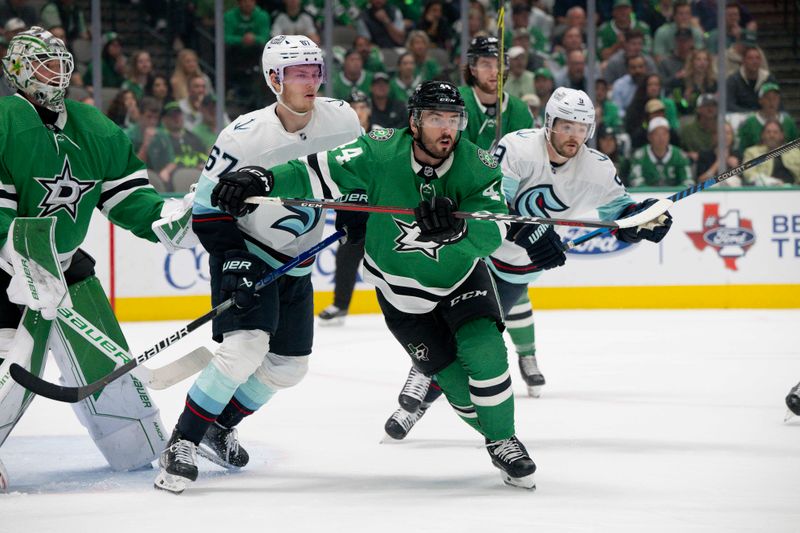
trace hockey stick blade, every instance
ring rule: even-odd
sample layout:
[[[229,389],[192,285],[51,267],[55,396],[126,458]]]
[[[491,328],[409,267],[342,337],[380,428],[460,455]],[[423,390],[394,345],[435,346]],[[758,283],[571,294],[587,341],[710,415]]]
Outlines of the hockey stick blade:
[[[673,203],[677,202],[689,196],[713,186],[754,167],[764,163],[787,152],[800,147],[800,137],[741,164],[723,173],[708,179],[701,183],[687,188],[666,198]],[[567,242],[562,245],[562,249],[569,250],[595,237],[609,233],[612,230],[606,229],[598,229]],[[620,222],[626,219],[621,219],[616,222]]]
[[[483,212],[470,212],[456,211],[452,213],[456,218],[532,224],[547,224],[563,226],[615,229],[627,227],[628,222],[623,219],[611,221],[568,219]],[[390,214],[414,215],[414,210],[410,208],[361,204],[317,199],[299,199],[255,196],[246,198],[246,203],[255,204],[276,204],[288,206],[308,207],[312,208]]]
[[[144,352],[97,381],[77,387],[63,386],[45,381],[16,363],[12,364],[10,368],[11,377],[18,383],[34,393],[56,401],[71,403],[76,403],[94,394],[113,381],[124,375],[211,320],[215,317],[233,306],[233,298],[223,302],[204,315],[196,319],[184,327],[163,339]],[[338,231],[294,258],[269,274],[263,279],[257,283],[257,290],[270,283],[307,259],[315,255],[344,236],[344,231]]]
[[[172,386],[204,369],[213,358],[213,354],[207,347],[199,347],[170,363],[157,368],[151,368],[141,365],[134,369],[132,373],[149,388],[156,390],[162,390]]]

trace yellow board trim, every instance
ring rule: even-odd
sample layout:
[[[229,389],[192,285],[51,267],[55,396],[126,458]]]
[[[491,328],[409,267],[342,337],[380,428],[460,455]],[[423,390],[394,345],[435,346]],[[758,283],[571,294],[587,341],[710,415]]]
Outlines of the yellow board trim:
[[[722,308],[777,309],[800,308],[800,284],[786,285],[745,285],[689,286],[561,287],[531,287],[529,293],[535,309],[699,309]],[[146,321],[195,319],[210,310],[210,296],[176,296],[162,297],[116,298],[116,313],[120,321]],[[354,292],[350,309],[351,314],[380,313],[374,290],[359,290]],[[332,291],[321,291],[314,294],[315,314],[333,301]]]

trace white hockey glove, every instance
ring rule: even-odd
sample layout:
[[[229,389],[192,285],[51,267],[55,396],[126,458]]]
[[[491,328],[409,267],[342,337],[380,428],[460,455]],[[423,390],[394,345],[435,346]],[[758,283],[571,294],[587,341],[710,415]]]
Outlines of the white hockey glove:
[[[191,191],[180,199],[166,199],[160,213],[161,218],[152,223],[152,230],[170,254],[182,249],[190,249],[199,244],[199,240],[194,233],[191,226],[192,216],[192,206],[195,193],[193,186]]]

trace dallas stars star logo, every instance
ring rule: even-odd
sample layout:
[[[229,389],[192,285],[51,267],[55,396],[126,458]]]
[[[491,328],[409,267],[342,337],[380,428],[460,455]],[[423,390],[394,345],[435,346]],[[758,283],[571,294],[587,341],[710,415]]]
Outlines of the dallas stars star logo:
[[[393,251],[402,252],[420,252],[438,262],[438,251],[444,246],[435,242],[421,241],[417,240],[420,234],[420,230],[415,222],[409,224],[395,218],[394,221],[402,233],[395,239],[396,246]]]
[[[62,208],[75,222],[77,217],[77,208],[83,195],[93,188],[96,182],[79,180],[72,175],[69,159],[65,156],[64,165],[60,174],[50,178],[34,178],[48,192],[38,206],[43,209],[41,217],[50,216]]]

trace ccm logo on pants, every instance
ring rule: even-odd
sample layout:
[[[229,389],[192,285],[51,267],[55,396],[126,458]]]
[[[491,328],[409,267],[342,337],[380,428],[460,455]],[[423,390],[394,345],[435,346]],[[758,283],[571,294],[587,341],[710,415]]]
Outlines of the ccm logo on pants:
[[[451,300],[450,305],[452,307],[459,303],[475,297],[482,296],[487,296],[488,292],[487,290],[476,290],[472,291],[468,291],[456,297]]]

